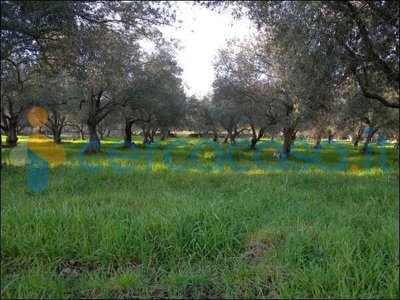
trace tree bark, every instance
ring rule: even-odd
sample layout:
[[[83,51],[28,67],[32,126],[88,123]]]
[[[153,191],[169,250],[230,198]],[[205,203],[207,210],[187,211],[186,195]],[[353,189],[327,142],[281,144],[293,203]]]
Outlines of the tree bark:
[[[143,144],[145,144],[149,141],[151,141],[150,137],[150,133],[149,130],[145,129],[142,126],[143,132]]]
[[[318,148],[320,145],[322,137],[322,136],[320,133],[317,135],[315,148]]]
[[[369,143],[369,147],[371,147],[372,139],[372,138],[378,129],[375,129],[377,130],[373,130],[369,135],[368,133],[366,140],[362,149],[360,149],[359,154],[361,155],[365,155],[367,151],[367,147]]]
[[[328,143],[330,144],[333,139],[335,134],[330,131],[328,133]]]
[[[10,124],[8,131],[6,132],[7,136],[6,142],[7,146],[13,147],[17,145],[18,138],[17,135],[17,129],[15,125]]]
[[[151,143],[154,143],[154,138],[158,128],[153,128],[150,132],[150,139]]]
[[[232,134],[231,132],[230,139],[230,144],[232,144],[236,142],[235,138],[236,136],[236,132]]]
[[[236,142],[236,137],[237,137],[239,133],[237,129],[237,124],[236,126],[235,124],[233,133],[231,133],[230,140],[230,144],[232,144]]]
[[[316,144],[314,148],[318,148],[320,145],[322,138],[322,131],[319,125],[316,128],[317,133],[316,138]]]
[[[133,123],[133,121],[126,121],[125,124],[125,128],[124,141],[125,145],[130,145],[132,142],[132,130],[131,130]]]
[[[102,106],[101,105],[102,96],[105,90],[100,90],[94,93],[92,89],[89,101],[89,109],[87,122],[89,133],[89,142],[92,142],[94,145],[89,146],[86,150],[87,153],[96,153],[100,152],[100,141],[97,134],[97,125],[114,109],[111,102],[107,103]]]
[[[86,150],[87,153],[97,153],[101,150],[100,149],[99,145],[100,141],[97,134],[97,124],[95,120],[89,119],[87,123],[89,132],[89,142],[95,142],[95,144],[88,147]]]
[[[354,140],[354,146],[358,146],[358,144],[362,137],[364,130],[363,128],[360,128],[357,133]]]
[[[214,127],[213,132],[213,142],[218,142],[218,132]]]
[[[6,99],[2,99],[2,108],[0,111],[1,116],[1,120],[0,124],[1,128],[7,135],[6,144],[8,146],[13,147],[17,145],[18,137],[17,138],[19,123],[23,112],[24,112],[26,107],[23,106],[16,110],[14,103],[10,98]],[[17,71],[19,75],[19,71],[17,70]],[[21,87],[22,89],[22,82]]]
[[[224,140],[224,143],[228,144],[226,143],[228,143],[228,139],[229,139],[229,143],[231,144],[235,143],[235,139],[236,133],[235,133],[231,131],[227,131],[227,134]]]
[[[290,150],[291,144],[295,141],[296,137],[296,131],[295,131],[291,129],[285,129],[284,132],[284,150],[286,154],[287,157],[290,157]]]
[[[84,125],[82,124],[74,123],[70,123],[66,125],[71,126],[75,128],[78,132],[80,140],[85,140],[84,131]]]
[[[169,136],[169,132],[171,131],[165,128],[161,128],[160,131],[161,131],[160,136],[160,140],[164,140],[168,138]]]
[[[85,140],[84,132],[83,127],[82,129],[78,129],[80,136],[80,138],[81,140]]]
[[[48,122],[45,126],[50,129],[52,133],[53,137],[53,141],[58,144],[61,143],[61,134],[65,124],[66,117],[65,116],[61,117],[58,116],[57,112],[53,111],[51,111],[51,115],[49,117]],[[40,131],[41,127],[40,129],[39,127],[39,133]]]
[[[284,130],[283,129],[284,137],[284,151],[286,155],[286,157],[290,157],[290,147],[291,145],[294,141],[296,137],[296,129],[298,121],[298,119],[293,120],[293,116],[294,106],[293,104],[283,102],[283,104],[286,110],[286,116]]]
[[[261,128],[257,135],[256,129],[254,125],[249,125],[251,126],[252,134],[251,145],[250,150],[255,150],[257,142],[261,139],[264,134],[264,130],[265,129]]]
[[[57,128],[52,128],[53,137],[53,141],[58,144],[61,143],[61,129],[58,130]]]
[[[228,142],[228,140],[231,134],[228,130],[226,137],[224,138],[224,142],[222,143],[227,144]]]

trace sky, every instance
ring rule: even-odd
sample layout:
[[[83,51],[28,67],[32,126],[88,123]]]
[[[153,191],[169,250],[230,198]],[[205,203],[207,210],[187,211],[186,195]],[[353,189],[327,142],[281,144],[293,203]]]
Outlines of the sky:
[[[226,43],[226,39],[239,38],[245,38],[254,28],[250,20],[246,19],[236,20],[232,17],[230,11],[226,11],[219,13],[198,5],[194,5],[189,2],[173,2],[176,7],[177,19],[183,22],[173,27],[164,27],[160,29],[166,38],[174,38],[180,40],[180,45],[183,49],[179,51],[177,56],[179,64],[183,70],[183,79],[189,95],[194,95],[200,98],[212,89],[211,85],[214,79],[213,61],[218,49],[222,48]]]

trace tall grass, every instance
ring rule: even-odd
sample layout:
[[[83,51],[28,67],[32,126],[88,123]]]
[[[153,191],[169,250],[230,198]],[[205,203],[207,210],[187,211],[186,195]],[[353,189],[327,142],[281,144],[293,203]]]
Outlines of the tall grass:
[[[131,173],[119,173],[111,168],[108,162],[107,150],[117,139],[105,140],[102,154],[86,156],[85,160],[89,166],[104,165],[100,173],[88,173],[79,166],[77,155],[82,142],[66,142],[62,144],[67,153],[67,160],[62,166],[49,168],[49,186],[43,193],[35,194],[27,187],[27,166],[12,166],[8,157],[9,149],[2,149],[2,156],[6,164],[2,169],[1,294],[4,298],[216,298],[398,298],[399,209],[398,194],[398,151],[387,147],[387,164],[392,170],[386,173],[379,169],[379,147],[373,146],[372,172],[365,172],[365,160],[350,143],[343,143],[347,156],[347,172],[324,173],[314,166],[306,173],[284,172],[266,173],[256,168],[252,152],[240,146],[233,153],[233,160],[237,166],[252,165],[252,170],[246,173],[234,173],[225,162],[223,172],[201,173],[190,163],[190,149],[201,139],[186,139],[192,146],[174,148],[171,153],[171,162],[178,167],[187,165],[191,168],[185,173],[174,173],[167,168],[163,160],[163,153],[169,140],[153,150],[153,172],[146,172],[145,147],[139,144],[140,159],[135,160],[139,167]],[[332,146],[321,151],[321,163],[333,167],[339,160],[339,152]],[[201,165],[210,166],[216,161],[216,152],[210,147],[202,147],[197,156]],[[260,153],[263,164],[274,166],[278,161],[272,157],[274,148],[266,148]],[[116,161],[120,166],[129,166],[134,160],[122,159]],[[305,162],[289,158],[301,168]],[[351,165],[358,165],[358,172],[350,172]],[[312,151],[298,150],[312,158]],[[116,150],[120,153],[132,152],[128,150]],[[228,146],[221,145],[225,153]]]

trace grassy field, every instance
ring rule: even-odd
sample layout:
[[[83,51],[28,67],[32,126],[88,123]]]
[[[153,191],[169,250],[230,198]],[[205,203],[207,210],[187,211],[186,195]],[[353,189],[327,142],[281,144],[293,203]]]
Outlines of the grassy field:
[[[49,168],[49,187],[39,195],[30,191],[27,184],[27,166],[12,166],[8,157],[10,149],[2,149],[2,155],[6,165],[2,167],[1,192],[1,297],[6,298],[300,298],[399,298],[399,193],[398,151],[387,146],[387,165],[391,167],[390,173],[379,170],[379,147],[373,146],[372,172],[365,172],[365,157],[358,155],[358,150],[349,143],[343,143],[347,156],[347,172],[324,173],[314,166],[306,173],[284,172],[266,173],[256,168],[252,159],[253,153],[240,146],[233,153],[233,161],[240,166],[252,165],[253,169],[246,173],[235,173],[225,164],[223,172],[200,173],[190,163],[190,148],[201,139],[184,139],[192,145],[188,148],[178,147],[171,151],[171,162],[177,166],[189,165],[189,171],[180,174],[170,171],[162,161],[166,145],[175,139],[166,141],[153,151],[153,172],[146,172],[145,147],[139,143],[140,159],[135,161],[140,166],[132,173],[120,173],[112,169],[108,163],[107,150],[118,138],[112,138],[104,143],[100,155],[84,157],[89,166],[103,165],[104,169],[97,173],[88,173],[80,167],[77,157],[82,142],[66,142],[61,145],[67,151],[67,160],[62,166]],[[339,151],[328,146],[320,153],[323,165],[334,166],[339,160]],[[198,153],[198,161],[206,167],[216,162],[216,151],[204,146]],[[272,156],[274,149],[267,148],[261,151],[261,160],[270,167],[278,162]],[[133,160],[116,160],[120,166],[129,166]],[[350,170],[352,165],[358,165],[357,173]],[[299,152],[312,156],[312,151],[303,150]],[[129,149],[118,152],[130,153]],[[227,146],[221,145],[226,153]]]

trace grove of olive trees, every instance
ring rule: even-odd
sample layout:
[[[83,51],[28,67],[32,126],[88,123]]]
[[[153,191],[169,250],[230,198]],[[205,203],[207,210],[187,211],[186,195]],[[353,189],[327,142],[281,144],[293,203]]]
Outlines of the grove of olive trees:
[[[1,6],[1,296],[5,299],[141,299],[399,299],[398,222],[399,218],[399,4],[394,1],[30,1],[3,0]]]
[[[390,2],[239,2],[213,2],[199,3],[212,8],[236,5],[238,18],[245,14],[258,25],[258,33],[245,41],[231,40],[216,56],[213,92],[201,100],[186,96],[173,44],[166,41],[156,26],[168,24],[176,18],[168,3],[118,2],[96,2],[96,10],[93,3],[2,1],[2,45],[1,58],[2,78],[1,131],[7,135],[6,144],[14,147],[18,140],[17,134],[23,125],[22,117],[32,106],[42,106],[49,111],[49,127],[55,142],[60,143],[63,130],[68,127],[77,130],[82,140],[86,130],[91,143],[88,152],[98,152],[99,132],[102,138],[107,129],[106,125],[124,128],[126,142],[132,142],[132,126],[140,127],[144,142],[153,142],[157,131],[165,139],[172,129],[212,132],[214,142],[220,134],[225,134],[224,142],[234,143],[240,133],[250,134],[251,149],[255,149],[257,142],[268,134],[272,138],[277,134],[282,133],[286,155],[290,157],[290,148],[298,132],[311,130],[317,148],[323,138],[331,140],[336,136],[352,135],[356,145],[362,137],[362,129],[369,126],[373,131],[365,139],[369,142],[378,130],[386,130],[395,137],[398,118],[398,7]],[[157,50],[149,54],[137,43],[142,38],[155,42]]]

